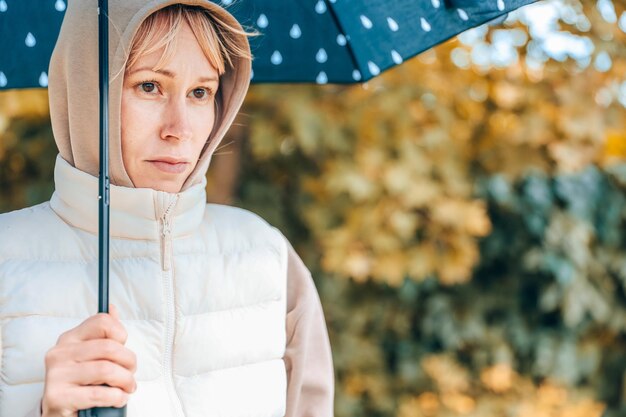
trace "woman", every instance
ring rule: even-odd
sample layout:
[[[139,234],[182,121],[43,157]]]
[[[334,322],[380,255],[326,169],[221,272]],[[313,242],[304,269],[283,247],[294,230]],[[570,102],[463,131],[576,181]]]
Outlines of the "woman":
[[[49,79],[50,110],[54,134],[60,152],[55,165],[55,192],[49,202],[0,216],[0,416],[76,416],[78,410],[94,407],[128,405],[128,417],[273,416],[332,416],[333,376],[329,343],[319,299],[308,271],[283,236],[260,218],[241,209],[205,204],[205,176],[212,155],[237,113],[249,86],[251,61],[247,35],[229,12],[207,0],[121,0],[110,5],[111,33],[110,133],[111,209],[111,314],[92,314],[97,304],[97,205],[98,131],[96,0],[70,1],[50,66]]]

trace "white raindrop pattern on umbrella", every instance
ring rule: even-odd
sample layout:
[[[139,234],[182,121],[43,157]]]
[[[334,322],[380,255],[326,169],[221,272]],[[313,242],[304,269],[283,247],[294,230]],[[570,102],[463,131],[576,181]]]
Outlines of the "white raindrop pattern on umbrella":
[[[303,31],[301,26],[296,22],[291,22],[288,34],[291,39],[298,40],[303,37]],[[260,13],[255,21],[256,25],[259,29],[265,29],[271,25],[270,18],[274,15],[270,14]],[[323,47],[319,47],[314,55],[316,64],[327,64],[329,59],[328,51]],[[285,54],[278,49],[274,49],[271,54],[269,60],[275,66],[284,65]],[[325,0],[316,0],[314,4],[314,10],[317,15],[327,15],[328,7]],[[328,76],[325,70],[318,71],[315,81],[319,84],[326,84],[328,81]],[[350,38],[340,32],[335,39],[338,46],[346,46]],[[222,5],[229,5],[233,0],[221,0]],[[335,3],[337,0],[327,0],[331,3]],[[254,76],[254,73],[251,73],[251,80]]]
[[[338,8],[345,7],[343,0],[301,0],[310,2],[311,17],[305,20],[286,22],[282,15],[276,14],[285,6],[262,8],[256,12],[256,16],[250,16],[250,20],[262,32],[279,29],[292,44],[275,43],[273,47],[259,55],[252,51],[256,61],[265,59],[271,66],[261,66],[264,78],[272,73],[264,74],[276,66],[299,67],[307,67],[309,61],[315,70],[315,83],[327,84],[331,75],[334,81],[346,67],[348,62],[358,58],[359,67],[350,69],[351,73],[345,74],[354,81],[362,81],[378,75],[384,70],[394,65],[398,65],[416,53],[408,50],[404,42],[398,41],[412,37],[438,36],[438,30],[433,30],[433,24],[439,21],[434,14],[447,13],[450,19],[456,17],[460,24],[468,24],[475,6],[452,7],[444,6],[442,0],[431,0],[426,2],[425,7],[432,7],[432,11],[422,10],[423,15],[411,22],[401,12],[394,15],[379,14],[363,5],[361,11],[351,17],[358,24],[342,22],[341,28],[329,25],[330,20],[341,20],[336,15]],[[389,49],[385,51],[374,51],[369,58],[357,53],[348,33],[352,33],[359,40],[366,36],[382,36],[388,38]],[[27,49],[39,49],[37,28],[26,28],[22,43]],[[504,12],[507,7],[506,0],[484,0],[493,11]],[[58,13],[66,12],[68,0],[50,0],[50,4]],[[11,10],[13,0],[0,0],[0,14]],[[6,70],[0,67],[0,87],[6,87],[9,82]],[[47,72],[39,72],[38,84],[45,87],[48,83]],[[225,7],[239,3],[234,0],[212,0]],[[320,36],[320,31],[329,29],[334,46],[329,44],[328,36]],[[311,22],[314,16],[319,16],[327,26],[319,25],[320,21]],[[459,6],[469,4],[468,2],[460,2]],[[338,47],[347,52],[338,53]],[[42,42],[47,39],[40,33]],[[281,16],[282,20],[276,20],[277,16]],[[254,78],[253,71],[250,79]],[[335,28],[334,35],[331,28]]]
[[[316,61],[319,63],[325,63],[328,59],[327,53],[326,52],[324,48],[320,48],[317,53],[316,56]]]
[[[389,27],[392,32],[397,32],[399,29],[399,27],[397,23],[393,18],[389,17],[387,17],[387,22]]]
[[[41,54],[41,48],[46,46],[49,40],[45,39],[41,46],[38,41],[37,34],[38,26],[34,24],[32,28],[26,27],[23,28],[24,32],[18,31],[14,35],[18,37],[22,37],[23,42],[22,44],[26,51],[26,54]],[[11,12],[15,12],[19,10],[19,6],[12,8],[14,4],[22,0],[14,0],[13,2],[9,0],[0,0],[0,14],[8,14],[7,19],[12,19]],[[57,0],[50,2],[50,6],[54,13],[60,12],[61,19],[67,7],[67,0]],[[30,86],[48,87],[48,75],[46,71],[40,71],[38,76],[32,77],[37,80],[36,84]],[[5,87],[12,88],[9,84],[11,81],[1,66],[0,69],[0,89]],[[23,83],[24,79],[17,80],[24,77],[16,76],[13,81],[13,85]],[[0,66],[2,62],[0,59]]]
[[[379,68],[376,64],[371,61],[368,61],[368,68],[371,74],[374,76],[378,75],[380,73],[380,69]]]
[[[322,14],[326,12],[327,8],[325,2],[322,0],[318,0],[318,1],[315,6],[315,10],[318,14]]]
[[[60,12],[61,12],[65,11],[66,7],[65,1],[63,0],[56,0],[55,5],[55,9]]]
[[[361,26],[365,29],[364,33],[375,27],[376,23],[367,15],[361,13],[358,17]],[[397,32],[401,32],[401,27],[396,19],[391,16],[385,17],[387,25],[392,34]],[[424,34],[428,34],[434,29],[427,17],[419,17],[419,26]],[[367,60],[367,69],[373,77],[381,73],[381,64],[377,63],[372,60]],[[402,53],[395,49],[391,49],[389,55],[394,65],[398,65],[402,63],[405,58]],[[470,18],[469,13],[464,8],[457,7],[448,11],[453,11],[462,22],[467,22]],[[491,0],[495,2],[498,11],[504,11],[506,8],[505,0]],[[431,0],[430,2],[433,8],[439,10],[442,6],[442,0]],[[353,79],[357,81],[361,80],[361,75],[358,70],[354,70],[353,75]],[[402,48],[401,42],[395,46]],[[383,68],[387,68],[389,65],[382,65]]]
[[[25,39],[25,44],[27,47],[31,47],[31,48],[35,46],[37,42],[35,36],[30,32],[29,31]]]
[[[399,65],[400,64],[403,62],[403,58],[402,57],[396,50],[392,50],[391,53],[392,58],[395,64]]]
[[[423,16],[388,16],[376,14],[363,3],[362,13],[356,12],[353,16],[359,22],[358,28],[359,40],[370,33],[374,36],[380,36],[382,31],[387,30],[389,35],[382,35],[389,38],[389,44],[395,46],[387,51],[387,55],[378,53],[369,59],[361,58],[356,62],[351,57],[352,67],[352,80],[359,81],[364,78],[363,70],[368,73],[366,79],[377,75],[391,66],[400,64],[416,53],[406,48],[403,42],[394,42],[395,36],[399,39],[406,38],[415,34],[422,38],[432,35],[438,36],[434,23],[440,21],[436,14],[445,13],[449,21],[455,18],[462,23],[468,24],[471,18],[472,6],[451,7],[445,6],[443,0],[429,0],[422,8]],[[320,39],[321,26],[314,26],[315,30],[300,21],[284,22],[280,21],[278,13],[281,8],[258,8],[254,23],[262,31],[272,25],[272,19],[277,26],[287,23],[286,34],[293,42],[305,42],[301,44],[275,44],[272,49],[266,52],[272,66],[285,65],[289,66],[308,67],[307,61],[316,68],[315,82],[322,84],[329,82],[330,75],[337,76],[337,68],[333,60],[337,51],[327,48],[328,44],[311,42],[311,39]],[[309,1],[311,13],[325,19],[336,12],[335,8],[344,5],[338,0],[299,0],[304,2]],[[344,30],[350,32],[357,27],[351,23],[334,33],[335,45],[341,47],[350,47],[350,37]],[[505,11],[506,7],[505,0],[485,0],[491,10]],[[221,4],[226,6],[236,3],[232,0],[221,0]],[[361,68],[353,68],[356,63],[364,63]],[[346,62],[342,61],[342,68],[345,68]],[[260,56],[254,55],[257,62]],[[349,56],[354,56],[352,49]],[[458,3],[466,5],[467,1]],[[306,45],[305,49],[298,45]]]
[[[273,64],[275,65],[279,65],[281,64],[283,60],[282,55],[280,52],[281,51],[275,50],[270,59]]]
[[[268,18],[267,18],[265,14],[260,14],[259,18],[257,20],[257,24],[259,28],[266,29],[269,24]]]
[[[370,29],[373,27],[373,23],[372,22],[367,16],[363,15],[361,15],[360,18],[362,24],[366,29]]]
[[[289,35],[294,39],[298,39],[301,37],[302,33],[300,28],[298,24],[294,24],[291,29]]]

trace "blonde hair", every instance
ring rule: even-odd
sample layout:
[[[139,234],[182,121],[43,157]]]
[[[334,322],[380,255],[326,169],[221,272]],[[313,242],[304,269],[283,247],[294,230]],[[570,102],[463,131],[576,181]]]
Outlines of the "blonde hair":
[[[153,70],[157,71],[167,64],[171,58],[174,50],[176,37],[185,22],[189,25],[204,54],[210,63],[217,71],[220,76],[226,72],[226,63],[233,68],[233,58],[253,59],[249,50],[241,46],[237,38],[243,36],[249,37],[258,35],[258,32],[247,32],[229,24],[208,10],[199,6],[192,6],[175,4],[154,12],[143,21],[134,37],[126,66],[126,71],[133,67],[139,58],[145,54],[149,54],[164,48],[163,54]]]

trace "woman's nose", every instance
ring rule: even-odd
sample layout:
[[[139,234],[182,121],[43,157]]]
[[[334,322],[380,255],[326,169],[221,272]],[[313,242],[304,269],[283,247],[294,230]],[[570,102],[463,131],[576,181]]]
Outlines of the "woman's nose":
[[[165,107],[162,115],[163,121],[161,134],[161,138],[167,140],[167,139],[188,140],[192,138],[192,131],[189,116],[189,110],[185,98],[177,99],[172,98]]]

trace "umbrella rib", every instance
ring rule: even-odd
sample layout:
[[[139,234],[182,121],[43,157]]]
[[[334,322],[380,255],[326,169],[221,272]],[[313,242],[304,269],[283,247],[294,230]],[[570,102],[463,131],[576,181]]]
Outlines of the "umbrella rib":
[[[327,8],[332,18],[336,25],[339,29],[341,34],[345,36],[346,34],[342,25],[339,19],[336,14],[332,4],[328,0],[324,0],[327,6]],[[346,43],[346,47],[348,48],[348,52],[351,59],[355,68],[360,72],[362,76],[362,80],[365,80],[365,77],[359,65],[351,45],[351,38]]]

